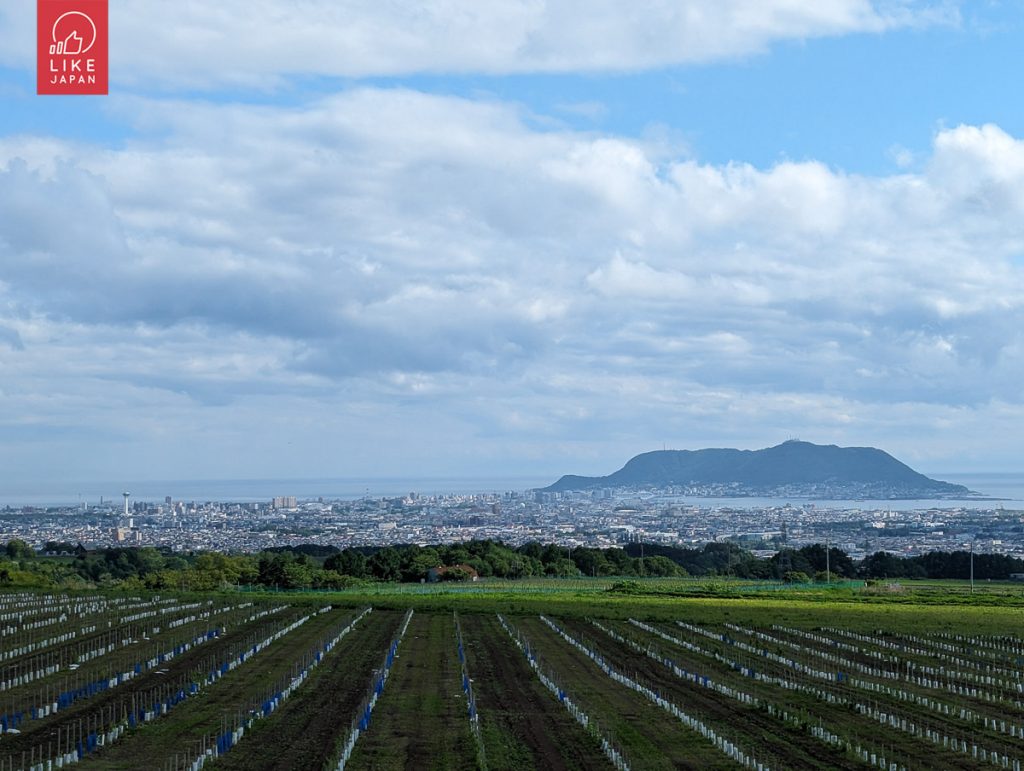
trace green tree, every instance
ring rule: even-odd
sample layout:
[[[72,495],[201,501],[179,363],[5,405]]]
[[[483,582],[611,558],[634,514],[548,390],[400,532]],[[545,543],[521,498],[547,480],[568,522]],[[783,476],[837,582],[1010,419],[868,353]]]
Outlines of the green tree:
[[[16,560],[31,559],[35,557],[35,552],[28,543],[20,539],[12,539],[6,545],[6,553],[9,558]]]
[[[590,576],[599,576],[610,575],[614,572],[612,565],[608,560],[602,550],[590,548],[579,548],[574,551],[572,556],[573,560],[583,575]]]
[[[471,574],[465,569],[457,567],[453,567],[445,571],[439,578],[443,581],[467,581],[471,578]]]
[[[828,560],[826,560],[826,547],[822,544],[813,544],[800,548],[796,553],[806,561],[810,568],[810,572],[824,571],[828,568],[833,575],[848,577],[855,575],[856,570],[853,562],[846,553],[834,547],[828,549]]]
[[[869,578],[902,577],[904,572],[902,560],[896,556],[883,551],[879,551],[865,557],[860,566],[859,571],[862,576]]]
[[[346,549],[325,559],[324,568],[338,573],[356,578],[365,578],[369,576],[366,556],[360,551],[353,549]]]
[[[387,547],[378,551],[372,555],[368,561],[368,568],[372,576],[382,581],[398,581],[401,576],[401,558],[397,550],[391,547]]]
[[[577,576],[581,573],[574,562],[565,557],[551,561],[547,564],[544,569],[546,575],[560,577],[573,577]]]
[[[540,560],[544,550],[542,545],[537,542],[529,542],[519,547],[518,552],[522,555],[539,560]]]
[[[437,550],[433,548],[410,547],[403,555],[402,564],[402,580],[415,582],[426,578],[428,571],[441,565],[441,558]]]
[[[655,556],[643,558],[643,568],[644,574],[648,576],[667,577],[685,575],[685,571],[668,558],[663,556]]]

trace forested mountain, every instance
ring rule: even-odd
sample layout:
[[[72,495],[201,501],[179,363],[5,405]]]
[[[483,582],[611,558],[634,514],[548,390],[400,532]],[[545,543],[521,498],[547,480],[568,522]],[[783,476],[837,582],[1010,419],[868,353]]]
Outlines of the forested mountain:
[[[885,497],[946,497],[971,494],[966,487],[932,479],[917,472],[882,450],[868,447],[842,447],[791,440],[774,447],[754,451],[733,449],[671,450],[655,451],[635,456],[621,469],[607,476],[591,477],[565,475],[543,491],[583,490],[602,487],[666,487],[673,486],[710,487],[709,493],[717,494],[732,486],[740,494],[763,493],[784,488],[801,488],[809,494],[835,492],[844,495],[881,495]]]

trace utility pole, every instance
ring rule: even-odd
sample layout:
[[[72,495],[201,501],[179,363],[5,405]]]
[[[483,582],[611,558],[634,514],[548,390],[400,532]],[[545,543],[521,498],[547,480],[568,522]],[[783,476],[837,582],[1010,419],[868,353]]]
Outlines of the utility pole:
[[[972,595],[974,592],[974,551],[975,541],[977,536],[975,534],[970,543],[970,591]]]
[[[826,583],[830,585],[831,580],[830,577],[830,536],[826,535]]]

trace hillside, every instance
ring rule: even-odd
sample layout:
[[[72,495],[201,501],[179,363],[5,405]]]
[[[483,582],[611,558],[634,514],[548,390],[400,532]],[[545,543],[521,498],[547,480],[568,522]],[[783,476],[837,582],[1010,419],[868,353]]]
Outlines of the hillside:
[[[765,493],[783,488],[797,488],[794,492],[820,493],[832,490],[843,496],[862,493],[887,497],[946,497],[971,494],[967,487],[931,479],[917,472],[882,450],[868,447],[842,447],[792,440],[773,447],[754,451],[733,449],[671,450],[649,452],[634,457],[621,469],[607,476],[593,477],[567,475],[543,490],[548,492],[591,489],[597,487],[662,487],[675,486],[729,488],[743,494]]]

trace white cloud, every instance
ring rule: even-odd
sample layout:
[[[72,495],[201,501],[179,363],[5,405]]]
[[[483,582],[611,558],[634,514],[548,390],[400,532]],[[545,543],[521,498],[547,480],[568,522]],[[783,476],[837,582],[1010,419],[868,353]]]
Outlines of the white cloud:
[[[633,0],[625,13],[619,0],[432,0],[415,3],[387,3],[376,0],[225,0],[215,3],[199,0],[154,3],[147,0],[119,0],[111,5],[112,77],[116,84],[150,88],[154,85],[211,88],[231,84],[268,89],[290,74],[356,77],[418,73],[524,73],[584,71],[626,71],[735,58],[760,53],[776,42],[855,33],[878,33],[896,27],[957,21],[956,6],[936,8],[927,3],[868,0],[742,0]],[[34,4],[29,0],[9,0],[0,11],[0,63],[28,68],[33,61]]]
[[[576,452],[584,441],[621,459],[626,446],[649,450],[651,440],[767,442],[789,435],[906,448],[912,435],[951,449],[942,427],[955,426],[966,453],[982,453],[995,427],[1020,418],[1024,271],[1017,260],[1024,242],[1024,142],[991,125],[940,131],[919,172],[873,177],[845,174],[816,162],[717,166],[674,157],[639,140],[539,128],[516,107],[392,90],[357,89],[295,109],[139,101],[121,105],[139,114],[140,134],[119,150],[9,137],[0,143],[0,362],[6,406],[0,433],[21,449],[51,435],[70,464],[91,430],[111,454],[136,431],[182,459],[203,425],[223,438],[199,454],[214,462],[242,441],[242,425],[270,409],[277,430],[293,418],[297,438],[374,429],[398,443],[405,429],[438,432],[436,452],[404,449],[406,461],[442,473],[452,457],[475,468],[509,459]],[[339,473],[312,445],[300,457],[312,464],[305,475]],[[364,448],[339,449],[337,457],[366,468],[375,456]],[[13,469],[40,462],[38,453],[9,451]],[[271,428],[255,444],[272,453]]]
[[[694,280],[681,272],[656,271],[643,262],[631,262],[623,258],[622,254],[617,254],[607,265],[599,267],[589,274],[586,279],[587,284],[602,294],[609,297],[642,298],[662,299],[683,302],[691,301],[696,288]]]

